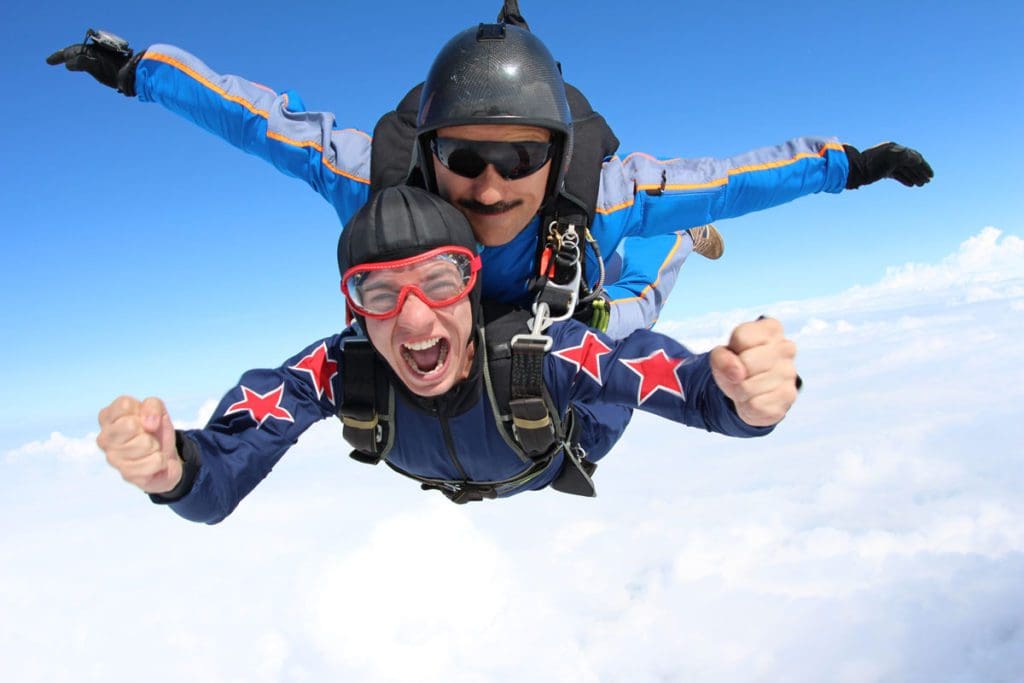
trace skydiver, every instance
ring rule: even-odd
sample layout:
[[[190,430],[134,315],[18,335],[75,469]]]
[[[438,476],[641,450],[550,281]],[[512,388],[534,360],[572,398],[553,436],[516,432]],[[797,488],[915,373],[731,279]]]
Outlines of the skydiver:
[[[544,233],[538,213],[556,200],[572,156],[573,128],[559,67],[543,43],[530,32],[509,24],[481,24],[459,33],[440,50],[426,78],[417,120],[416,167],[418,182],[450,201],[469,219],[482,250],[484,297],[529,307]],[[922,186],[932,178],[932,168],[917,151],[890,142],[862,151],[834,140],[806,137],[725,159],[675,159],[665,162],[637,152],[623,158],[613,156],[602,163],[591,232],[601,254],[610,255],[627,243],[622,272],[594,302],[594,324],[616,338],[653,325],[695,236],[705,242],[705,254],[720,250],[722,240],[710,228],[679,232],[777,205],[820,191],[836,193],[890,177],[908,186]],[[276,93],[240,77],[217,74],[191,54],[170,45],[155,45],[133,55],[126,42],[98,32],[89,42],[69,46],[50,55],[47,62],[90,73],[96,80],[129,96],[161,104],[243,150],[264,158],[284,173],[305,180],[334,206],[343,224],[370,196],[371,138],[362,131],[338,128],[331,113],[307,112],[294,92]],[[602,272],[592,252],[586,251],[586,285],[596,290]]]
[[[220,402],[205,429],[176,431],[162,401],[121,396],[100,412],[97,442],[122,477],[187,519],[214,524],[226,518],[313,423],[337,415],[359,461],[383,460],[392,468],[458,503],[508,496],[549,486],[570,493],[594,496],[590,473],[621,435],[633,407],[688,425],[738,437],[764,436],[784,418],[796,397],[795,347],[776,320],[762,319],[736,327],[728,344],[696,356],[670,337],[642,329],[616,341],[574,320],[559,321],[542,330],[527,328],[528,313],[482,300],[477,243],[466,217],[437,195],[409,186],[394,186],[374,195],[342,231],[337,252],[344,297],[357,322],[336,335],[314,342],[276,369],[248,370]]]

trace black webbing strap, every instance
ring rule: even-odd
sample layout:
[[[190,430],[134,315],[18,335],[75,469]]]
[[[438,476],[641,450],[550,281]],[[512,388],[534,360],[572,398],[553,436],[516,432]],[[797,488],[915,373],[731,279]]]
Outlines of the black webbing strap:
[[[568,418],[571,422],[567,431],[569,435],[563,450],[564,460],[560,473],[549,485],[554,489],[560,492],[588,497],[596,497],[596,489],[591,477],[597,469],[597,464],[586,460],[585,450],[579,445],[581,424],[576,418],[574,413],[570,410]]]
[[[378,427],[378,417],[376,407],[376,382],[375,371],[376,361],[373,349],[368,339],[362,335],[344,338],[342,345],[344,376],[341,405],[339,413],[343,423],[343,438],[355,448],[350,454],[352,458],[364,463],[375,464],[380,460],[377,437]]]
[[[442,485],[437,485],[426,483],[421,483],[421,490],[437,490],[441,492],[450,500],[455,503],[460,505],[468,503],[497,498],[497,488],[492,486],[486,486],[480,485],[474,486],[470,484],[456,488]]]
[[[403,469],[384,458],[384,463],[397,473],[420,482],[421,490],[435,490],[441,492],[450,500],[458,504],[462,504],[497,498],[501,492],[514,489],[525,484],[543,473],[549,463],[545,462],[536,463],[524,472],[505,480],[483,483],[468,481],[445,481],[424,478]]]
[[[558,438],[544,396],[543,367],[546,348],[543,340],[520,338],[511,343],[511,373],[509,409],[512,415],[513,433],[518,443],[529,457],[536,459],[546,456]]]

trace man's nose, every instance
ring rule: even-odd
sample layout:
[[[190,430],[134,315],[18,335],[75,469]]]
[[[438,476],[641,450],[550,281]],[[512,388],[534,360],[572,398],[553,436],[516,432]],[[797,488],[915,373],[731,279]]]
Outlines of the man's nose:
[[[436,315],[434,309],[422,300],[419,294],[411,289],[405,298],[396,320],[397,324],[406,329],[416,331],[433,325]]]
[[[504,185],[507,181],[496,171],[493,165],[488,164],[482,173],[473,180],[472,193],[474,200],[486,205],[494,204],[505,199],[504,189]]]

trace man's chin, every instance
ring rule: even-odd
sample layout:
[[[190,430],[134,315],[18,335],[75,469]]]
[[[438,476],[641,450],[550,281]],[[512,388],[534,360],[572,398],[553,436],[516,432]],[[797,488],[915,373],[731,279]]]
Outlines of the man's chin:
[[[416,395],[425,398],[433,398],[444,394],[451,389],[452,384],[450,383],[442,382],[430,387],[409,387],[410,391]]]
[[[521,226],[515,226],[516,220],[511,212],[507,214],[489,215],[472,214],[468,215],[474,235],[479,243],[486,247],[497,247],[511,242],[525,225]]]

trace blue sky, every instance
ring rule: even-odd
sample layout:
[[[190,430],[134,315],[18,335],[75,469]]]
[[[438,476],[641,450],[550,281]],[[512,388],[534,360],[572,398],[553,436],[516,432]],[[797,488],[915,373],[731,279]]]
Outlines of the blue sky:
[[[314,192],[153,105],[143,105],[42,61],[50,51],[79,39],[87,26],[102,27],[125,36],[137,47],[166,41],[188,48],[216,69],[300,93],[309,108],[333,110],[342,124],[370,130],[379,115],[419,79],[442,40],[476,20],[491,20],[499,4],[476,2],[403,3],[301,2],[289,9],[267,2],[180,3],[19,4],[2,10],[15,30],[5,45],[4,90],[18,95],[3,134],[8,155],[0,185],[7,239],[0,288],[6,318],[4,374],[21,391],[0,404],[11,419],[0,435],[9,444],[46,428],[49,418],[34,407],[44,402],[63,419],[83,414],[115,392],[162,393],[185,404],[231,383],[244,366],[277,362],[283,351],[336,328],[342,319],[333,254],[338,227],[333,212]],[[1018,25],[1024,10],[1014,3],[926,7],[916,3],[665,3],[655,11],[627,12],[620,3],[546,3],[525,1],[522,11],[563,64],[567,78],[582,88],[617,130],[622,152],[643,151],[662,156],[727,156],[803,134],[832,135],[862,148],[890,138],[920,149],[936,169],[936,181],[922,190],[908,190],[892,182],[841,195],[815,196],[766,212],[721,223],[728,255],[714,264],[691,259],[664,314],[668,316],[838,291],[897,262],[941,257],[982,224],[1019,232],[1022,200],[1013,150],[1024,125],[1019,78],[1024,59],[1011,30],[993,30],[993,15],[1006,27]],[[50,398],[57,385],[65,390],[56,407]]]
[[[640,419],[602,468],[599,499],[588,504],[540,494],[468,512],[448,509],[391,476],[344,462],[334,424],[309,436],[224,526],[210,529],[189,525],[139,499],[105,464],[92,443],[96,412],[119,393],[162,396],[179,424],[194,424],[245,368],[274,364],[343,324],[335,261],[337,217],[316,193],[153,105],[143,105],[43,61],[92,26],[122,34],[138,48],[164,41],[191,50],[215,69],[300,93],[308,108],[334,111],[340,123],[368,130],[422,75],[441,42],[468,24],[494,18],[500,3],[463,0],[431,3],[267,2],[71,3],[5,4],[0,19],[10,28],[0,78],[10,99],[0,180],[5,246],[0,277],[2,372],[8,388],[0,402],[0,612],[17,616],[0,627],[0,656],[24,680],[121,680],[170,651],[177,657],[165,678],[273,680],[403,680],[403,665],[439,645],[422,680],[501,680],[504,674],[458,652],[535,649],[525,673],[560,672],[587,680],[625,679],[631,661],[646,663],[635,679],[736,680],[736,670],[760,672],[758,680],[921,680],[1008,681],[1024,667],[1019,581],[1024,563],[1024,509],[1019,501],[1024,291],[1024,200],[1015,153],[1024,137],[1020,3],[808,2],[665,3],[631,12],[623,3],[522,1],[524,15],[623,141],[619,151],[671,156],[726,156],[800,135],[831,135],[862,148],[890,138],[921,150],[937,173],[921,190],[885,182],[853,192],[820,196],[718,224],[728,245],[722,261],[688,260],[659,328],[701,349],[723,341],[734,323],[764,312],[780,315],[801,350],[797,361],[808,384],[795,413],[770,440],[737,443]],[[380,568],[422,563],[432,586],[482,595],[495,610],[447,621],[400,572],[377,584]],[[140,617],[137,607],[155,595],[149,577],[169,564],[172,577],[215,566],[189,598],[171,589]],[[398,620],[374,622],[382,640],[370,643],[359,629],[393,593]],[[221,621],[222,642],[201,642],[188,629],[196,613]],[[75,670],[50,657],[45,632],[68,647]],[[461,564],[415,544],[431,533]],[[543,626],[564,634],[556,647],[530,636]],[[541,586],[521,578],[537,569],[559,579]],[[129,645],[128,656],[96,635],[110,632]],[[237,634],[227,614],[249,619]],[[239,585],[268,587],[254,596]]]

